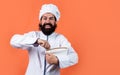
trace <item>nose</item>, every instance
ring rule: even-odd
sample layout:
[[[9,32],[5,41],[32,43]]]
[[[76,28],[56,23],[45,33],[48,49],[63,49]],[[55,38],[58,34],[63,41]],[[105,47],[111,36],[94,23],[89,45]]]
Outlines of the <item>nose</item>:
[[[50,23],[50,20],[51,19],[47,18],[46,23]]]

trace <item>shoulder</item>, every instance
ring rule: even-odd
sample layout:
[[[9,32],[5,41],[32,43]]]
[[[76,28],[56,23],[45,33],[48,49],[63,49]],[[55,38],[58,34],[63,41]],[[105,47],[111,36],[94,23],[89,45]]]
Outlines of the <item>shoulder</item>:
[[[25,33],[24,34],[24,35],[29,36],[34,36],[40,32],[41,31],[30,31]]]
[[[28,34],[35,34],[36,32],[40,32],[38,31],[30,31],[28,32],[27,33]],[[26,34],[26,33],[25,33],[25,34]]]

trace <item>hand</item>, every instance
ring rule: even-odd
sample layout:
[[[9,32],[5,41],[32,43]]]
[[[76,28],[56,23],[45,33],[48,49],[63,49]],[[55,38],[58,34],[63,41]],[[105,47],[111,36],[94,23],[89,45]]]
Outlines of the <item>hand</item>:
[[[48,53],[46,53],[46,61],[50,64],[58,64],[59,63],[58,59],[55,55]]]
[[[37,42],[38,44],[47,49],[50,49],[50,45],[46,40],[38,39]]]

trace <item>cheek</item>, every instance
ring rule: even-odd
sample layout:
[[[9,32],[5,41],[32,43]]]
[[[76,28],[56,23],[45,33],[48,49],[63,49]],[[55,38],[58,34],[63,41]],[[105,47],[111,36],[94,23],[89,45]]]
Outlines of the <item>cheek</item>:
[[[46,21],[41,21],[42,26],[45,22]]]
[[[57,23],[55,22],[51,22],[52,25],[55,25]]]

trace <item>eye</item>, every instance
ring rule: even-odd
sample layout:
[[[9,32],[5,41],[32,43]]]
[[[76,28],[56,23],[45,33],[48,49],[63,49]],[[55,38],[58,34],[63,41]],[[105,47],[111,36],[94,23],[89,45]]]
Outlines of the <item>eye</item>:
[[[49,20],[55,20],[55,18],[54,17],[50,17]]]
[[[43,20],[47,20],[47,17],[43,17]]]

